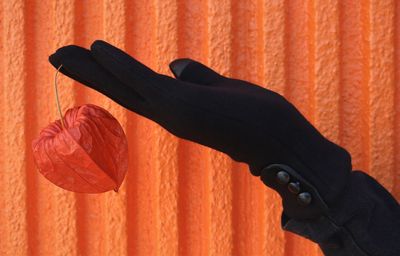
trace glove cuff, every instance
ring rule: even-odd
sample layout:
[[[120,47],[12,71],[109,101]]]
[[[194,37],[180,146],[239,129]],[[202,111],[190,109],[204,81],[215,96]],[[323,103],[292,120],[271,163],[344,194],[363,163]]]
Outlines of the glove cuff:
[[[283,229],[297,234],[318,243],[325,255],[361,255],[376,255],[389,256],[400,255],[400,242],[398,238],[400,237],[400,206],[392,196],[376,181],[371,177],[364,173],[359,171],[353,171],[343,193],[334,204],[329,205],[329,211],[313,219],[305,219],[301,220],[287,216],[284,209],[281,218],[281,224]]]
[[[341,255],[346,256],[350,255],[357,256],[368,256],[369,254],[365,253],[354,241],[351,235],[345,228],[338,226],[330,219],[324,215],[312,220],[301,220],[291,219],[282,212],[281,219],[281,225],[284,230],[294,233],[317,243],[326,256],[339,256]]]

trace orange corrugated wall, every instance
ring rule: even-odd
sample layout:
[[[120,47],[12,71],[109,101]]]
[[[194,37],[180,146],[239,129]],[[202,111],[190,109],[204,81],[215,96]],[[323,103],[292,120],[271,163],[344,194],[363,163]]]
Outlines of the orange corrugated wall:
[[[282,231],[280,227],[281,202],[277,194],[263,185],[259,178],[251,176],[245,165],[236,163],[223,154],[193,143],[176,138],[154,123],[122,108],[101,94],[63,76],[59,77],[60,96],[63,109],[86,103],[96,104],[109,110],[121,123],[129,139],[129,170],[120,192],[91,195],[78,194],[62,190],[49,182],[37,171],[33,161],[31,142],[48,123],[58,118],[54,96],[53,81],[55,70],[47,61],[48,56],[61,46],[72,44],[88,47],[94,39],[103,39],[123,49],[150,67],[162,73],[172,75],[168,68],[169,62],[178,57],[189,57],[204,62],[223,74],[257,83],[283,94],[327,137],[348,149],[352,155],[354,168],[369,172],[400,200],[400,135],[400,76],[400,4],[395,0],[356,1],[352,0],[245,0],[152,0],[105,0],[101,1],[85,0],[2,0],[0,4],[0,95],[0,208],[0,255],[147,255],[234,255],[309,256],[322,255],[317,246],[304,239]]]

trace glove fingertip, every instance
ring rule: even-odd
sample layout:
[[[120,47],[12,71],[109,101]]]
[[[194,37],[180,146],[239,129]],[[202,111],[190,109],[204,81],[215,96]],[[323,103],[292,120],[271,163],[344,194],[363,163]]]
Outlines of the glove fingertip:
[[[190,64],[194,61],[188,58],[179,58],[181,59],[176,59],[169,64],[169,67],[172,72],[176,78],[180,78],[183,72],[188,66]]]
[[[56,54],[54,53],[55,54],[51,54],[48,58],[48,62],[49,60],[50,64],[56,68],[58,68],[60,66],[60,62]]]
[[[103,46],[111,46],[110,44],[105,41],[100,39],[97,39],[93,41],[90,48],[92,49]]]
[[[169,66],[172,72],[177,79],[188,82],[204,85],[211,85],[219,81],[223,77],[209,67],[197,61],[187,58],[181,58],[175,60],[171,62]]]

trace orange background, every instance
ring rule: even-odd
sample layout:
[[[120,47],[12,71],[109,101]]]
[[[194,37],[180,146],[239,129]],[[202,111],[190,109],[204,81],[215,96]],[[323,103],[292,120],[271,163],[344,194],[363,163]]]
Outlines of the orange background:
[[[236,0],[152,0],[105,0],[101,1],[57,0],[5,0],[0,2],[0,69],[0,120],[0,255],[240,255],[307,256],[322,255],[317,246],[304,239],[282,231],[280,227],[281,202],[276,193],[264,186],[258,178],[251,176],[245,165],[236,163],[223,154],[193,143],[176,138],[154,123],[124,109],[101,94],[61,75],[58,80],[63,111],[75,105],[92,103],[106,108],[120,121],[129,139],[130,164],[127,176],[119,193],[110,192],[98,195],[77,194],[60,189],[41,176],[34,165],[30,143],[48,123],[58,118],[54,96],[53,81],[55,70],[47,61],[48,56],[61,46],[72,44],[88,47],[94,39],[103,39],[125,50],[142,62],[161,73],[172,75],[168,69],[168,63],[178,57],[189,57],[204,62],[223,74],[253,82],[282,93],[299,108],[322,133],[351,152],[354,168],[369,172],[400,200],[400,135],[400,78],[400,5],[394,0],[356,1],[352,0]]]

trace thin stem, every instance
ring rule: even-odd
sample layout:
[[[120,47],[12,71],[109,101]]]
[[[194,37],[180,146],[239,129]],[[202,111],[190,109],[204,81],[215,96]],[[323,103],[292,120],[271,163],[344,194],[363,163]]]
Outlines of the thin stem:
[[[65,129],[65,126],[63,116],[61,110],[58,94],[57,81],[57,76],[62,66],[62,63],[57,70],[55,75],[54,82],[56,98],[57,107],[59,112],[59,114],[61,118],[62,128]]]

